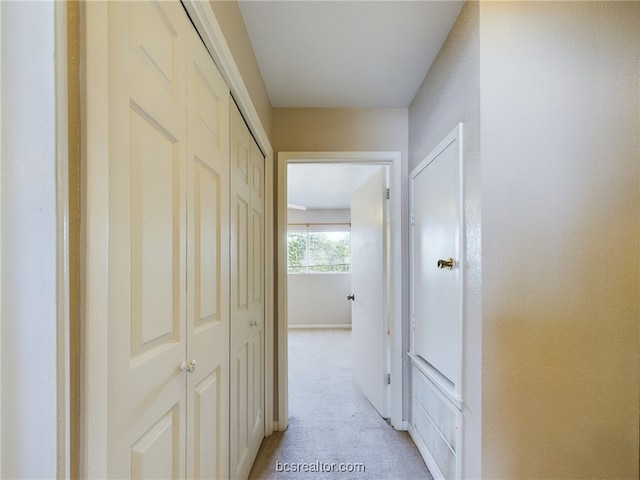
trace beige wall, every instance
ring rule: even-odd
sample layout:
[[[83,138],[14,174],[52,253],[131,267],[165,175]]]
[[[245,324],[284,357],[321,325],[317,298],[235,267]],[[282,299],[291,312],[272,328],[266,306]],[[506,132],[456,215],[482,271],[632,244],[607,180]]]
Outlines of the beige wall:
[[[260,70],[238,5],[237,0],[212,0],[210,3],[230,49],[265,131],[268,137],[272,137],[272,108]]]
[[[482,469],[484,478],[638,478],[639,336],[639,220],[640,3],[483,2],[480,6],[482,208],[483,410]]]
[[[479,28],[479,13],[478,2],[469,2],[464,5],[456,22],[409,109],[409,143],[410,169],[415,168],[459,122],[464,122],[463,142],[464,154],[464,195],[465,237],[464,322],[463,391],[464,404],[463,408],[464,430],[461,466],[463,478],[481,478],[481,413],[482,319],[480,278],[481,274],[480,181],[480,141]]]
[[[273,139],[274,151],[401,151],[403,159],[407,159],[408,125],[408,113],[406,109],[324,109],[320,108],[298,109],[276,108],[274,112]]]

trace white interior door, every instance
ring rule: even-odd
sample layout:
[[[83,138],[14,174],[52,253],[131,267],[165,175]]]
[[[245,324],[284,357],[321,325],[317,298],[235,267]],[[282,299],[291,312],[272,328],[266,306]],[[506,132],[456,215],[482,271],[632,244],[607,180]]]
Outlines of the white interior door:
[[[413,336],[413,351],[449,381],[443,386],[457,397],[460,392],[461,334],[461,270],[462,266],[461,239],[462,224],[461,215],[461,185],[460,176],[461,138],[457,128],[411,173],[412,245],[411,285]],[[451,259],[452,265],[442,264]]]
[[[351,194],[351,238],[352,294],[354,298],[352,302],[352,368],[354,381],[371,403],[383,417],[388,418],[386,400],[387,373],[386,364],[386,338],[387,326],[385,293],[385,254],[386,250],[384,230],[386,223],[386,173],[382,167]]]
[[[198,35],[190,28],[187,61],[188,101],[187,228],[187,361],[195,361],[195,369],[187,375],[187,478],[228,478],[229,452],[229,280],[229,91]]]
[[[235,105],[231,102],[230,126],[231,130],[231,258],[231,396],[230,415],[231,423],[230,438],[231,478],[247,478],[264,435],[264,369],[263,360],[264,336],[264,159]]]
[[[179,2],[114,2],[108,4],[109,52],[109,178],[103,180],[109,184],[109,253],[108,304],[109,312],[107,473],[108,478],[179,478],[185,474],[186,397],[185,392],[186,374],[178,368],[185,359],[186,335],[186,92],[185,86],[187,18]]]

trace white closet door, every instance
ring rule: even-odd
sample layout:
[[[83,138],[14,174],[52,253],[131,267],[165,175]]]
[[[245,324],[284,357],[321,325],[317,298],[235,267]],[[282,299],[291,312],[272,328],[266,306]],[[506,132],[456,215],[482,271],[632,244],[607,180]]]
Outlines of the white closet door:
[[[264,435],[264,368],[263,364],[264,320],[264,160],[233,101],[230,115],[231,143],[231,219],[231,379],[231,478],[247,478]]]
[[[185,475],[185,374],[178,367],[185,358],[186,226],[186,141],[185,74],[187,18],[179,2],[113,2],[108,5],[109,60],[109,179],[109,233],[109,309],[107,474],[109,478],[179,478]]]
[[[195,369],[187,375],[187,478],[223,479],[228,477],[229,453],[229,189],[229,90],[195,31],[190,28],[187,61],[188,130],[187,206],[187,361],[195,361]]]
[[[461,127],[457,127],[412,171],[410,180],[411,190],[410,200],[414,223],[411,229],[412,243],[411,282],[412,314],[414,322],[413,337],[413,351],[448,381],[442,387],[455,398],[460,399],[462,327],[462,270],[464,266],[462,234],[463,230],[462,210],[461,151]]]

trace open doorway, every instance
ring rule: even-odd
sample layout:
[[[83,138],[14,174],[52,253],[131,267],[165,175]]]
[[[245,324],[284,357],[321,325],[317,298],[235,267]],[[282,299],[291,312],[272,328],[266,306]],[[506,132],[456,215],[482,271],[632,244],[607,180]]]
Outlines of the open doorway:
[[[301,337],[294,331],[300,328],[312,328],[318,335],[308,336],[308,350],[314,347],[313,338],[320,340],[319,330],[342,328],[348,330],[351,347],[343,352],[350,360],[349,370],[355,384],[383,418],[389,418],[389,386],[386,379],[390,373],[388,343],[389,319],[389,290],[386,260],[389,256],[387,215],[388,166],[382,165],[334,164],[292,164],[288,166],[288,191],[287,272],[289,340]],[[290,398],[295,398],[294,389],[296,376],[289,375]]]
[[[295,310],[295,301],[290,303],[289,270],[287,264],[288,250],[287,233],[290,227],[302,227],[308,236],[309,231],[327,229],[345,229],[350,226],[350,216],[339,212],[320,212],[315,210],[346,210],[343,204],[330,204],[337,201],[334,187],[340,181],[356,177],[356,184],[376,170],[387,172],[384,176],[389,187],[389,198],[385,200],[389,218],[385,233],[386,258],[384,268],[384,278],[380,279],[384,287],[385,327],[380,336],[385,362],[373,373],[377,381],[384,385],[385,405],[379,412],[382,416],[389,418],[391,425],[398,429],[406,429],[406,424],[403,420],[402,401],[403,375],[402,363],[403,333],[401,317],[400,260],[401,256],[400,225],[400,152],[281,152],[278,156],[278,308],[278,429],[286,430],[288,418],[288,329],[290,321],[301,322],[300,317]],[[319,195],[324,192],[324,209],[312,204],[311,187],[307,186],[305,200],[297,200],[288,196],[289,176],[294,183],[305,177],[315,184],[319,184],[322,167],[330,167],[334,173],[328,177],[333,186],[320,189]],[[343,311],[351,309],[345,295],[338,299]],[[316,171],[308,176],[303,169],[308,167]],[[312,327],[319,320],[305,319]],[[341,322],[348,326],[349,319],[344,320],[343,314]]]
[[[376,165],[333,164],[289,164],[287,174],[287,252],[288,328],[351,328],[351,304],[347,298],[351,293],[351,193],[377,170],[385,167]]]

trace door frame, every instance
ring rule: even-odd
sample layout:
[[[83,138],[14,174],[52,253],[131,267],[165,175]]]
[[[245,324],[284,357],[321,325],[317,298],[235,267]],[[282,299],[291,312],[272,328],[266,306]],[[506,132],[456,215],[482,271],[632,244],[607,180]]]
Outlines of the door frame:
[[[26,235],[36,242],[24,245],[24,249],[39,248],[37,257],[29,250],[12,252],[11,262],[0,262],[5,281],[0,280],[0,303],[4,314],[0,320],[0,340],[4,339],[4,351],[0,342],[0,362],[4,362],[5,374],[0,373],[0,401],[6,413],[0,412],[0,425],[4,424],[0,446],[13,444],[17,453],[30,452],[29,457],[42,460],[34,463],[0,449],[0,472],[10,475],[50,475],[69,476],[70,387],[68,330],[70,325],[68,275],[69,258],[68,217],[68,146],[69,130],[67,111],[69,88],[67,78],[67,2],[44,3],[31,5],[4,3],[0,7],[0,29],[7,46],[0,53],[0,66],[13,72],[4,82],[0,78],[0,131],[11,126],[11,135],[0,138],[0,162],[5,188],[0,190],[4,200],[0,218],[0,242],[6,249],[16,245],[6,241],[9,231],[14,238]],[[37,368],[17,368],[26,353],[20,347],[27,336],[33,333],[34,321],[40,327],[35,337],[28,337],[34,355],[28,361]],[[12,417],[35,408],[38,413],[31,419],[39,425],[12,422]],[[39,95],[34,98],[30,82],[16,81],[20,77],[38,77]],[[40,33],[34,42],[26,42],[22,33],[33,30]],[[35,270],[39,289],[34,296],[26,288],[33,285]],[[37,173],[38,181],[29,181],[25,173]],[[25,111],[39,122],[25,122]],[[11,405],[20,405],[20,412],[12,411]],[[14,63],[17,57],[27,60]],[[20,374],[6,374],[15,370]]]
[[[84,104],[81,121],[82,129],[82,231],[83,254],[82,261],[82,303],[84,355],[82,359],[82,412],[71,412],[81,422],[80,457],[80,475],[89,478],[104,478],[107,472],[106,441],[107,437],[108,349],[108,241],[108,146],[109,125],[108,68],[105,59],[109,59],[108,26],[108,2],[82,2],[80,15],[81,61],[81,97]],[[265,343],[263,364],[265,371],[265,436],[273,434],[274,392],[274,285],[269,279],[274,279],[274,201],[273,149],[219,24],[209,3],[197,0],[180,0],[217,66],[265,158]],[[89,264],[94,274],[92,283],[87,281],[86,270]],[[69,348],[65,347],[65,356],[69,357]],[[65,455],[70,454],[66,445]]]
[[[389,167],[390,197],[389,219],[390,223],[389,269],[386,283],[389,287],[391,317],[390,322],[391,338],[388,346],[391,374],[389,412],[391,425],[397,430],[407,430],[407,422],[403,420],[403,390],[404,380],[403,357],[403,346],[404,326],[402,320],[402,267],[401,262],[403,250],[402,221],[401,209],[402,201],[401,152],[395,151],[352,151],[348,152],[330,151],[317,151],[313,152],[278,152],[277,161],[277,255],[277,375],[278,421],[276,425],[279,431],[286,430],[288,423],[288,348],[287,333],[288,329],[287,260],[287,166],[294,163],[335,164],[339,163],[381,165]]]

